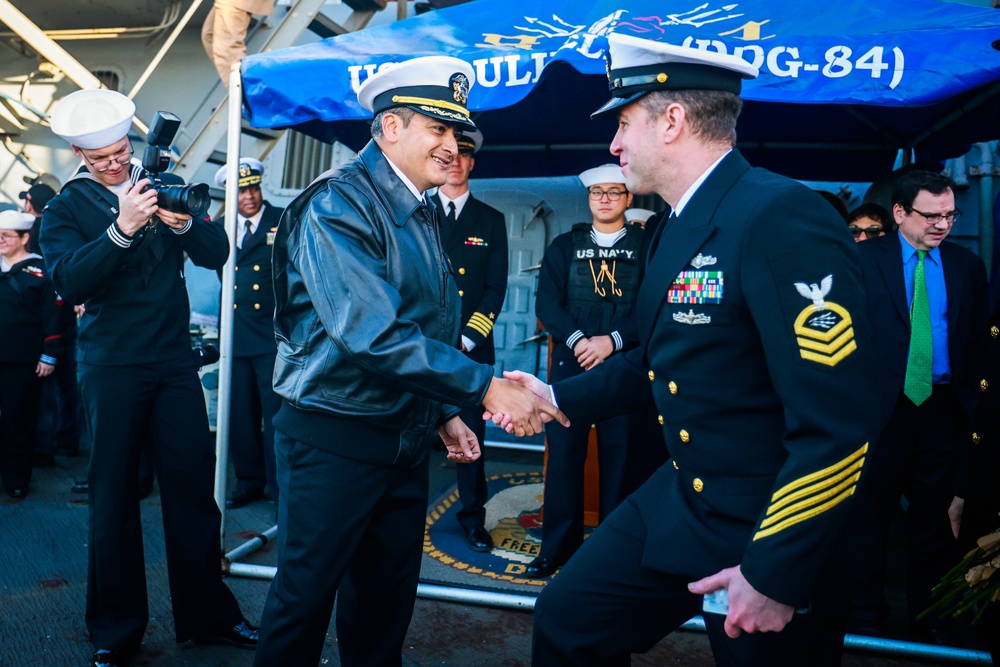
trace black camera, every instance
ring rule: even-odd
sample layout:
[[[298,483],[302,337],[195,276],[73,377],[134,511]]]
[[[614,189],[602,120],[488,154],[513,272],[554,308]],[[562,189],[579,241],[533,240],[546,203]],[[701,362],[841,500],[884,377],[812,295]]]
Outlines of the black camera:
[[[171,155],[170,146],[181,123],[180,118],[171,112],[158,111],[154,117],[146,138],[147,143],[142,160],[142,170],[133,170],[133,182],[146,178],[150,179],[152,188],[157,191],[157,206],[172,212],[190,215],[194,218],[203,218],[208,211],[211,203],[208,184],[168,185],[158,177],[169,168]]]

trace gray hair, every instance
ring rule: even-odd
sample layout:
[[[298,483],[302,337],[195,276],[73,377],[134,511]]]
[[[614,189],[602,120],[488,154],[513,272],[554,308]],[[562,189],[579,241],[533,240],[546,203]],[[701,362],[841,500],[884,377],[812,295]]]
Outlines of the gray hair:
[[[664,113],[670,104],[679,102],[686,110],[693,134],[710,143],[722,143],[733,147],[736,142],[736,123],[742,107],[742,101],[739,96],[729,92],[706,90],[661,90],[649,92],[638,100],[652,120]]]
[[[371,128],[371,135],[373,139],[380,139],[383,137],[382,123],[383,118],[390,113],[398,116],[401,120],[403,127],[407,127],[414,116],[417,112],[408,107],[394,107],[384,110],[375,115],[372,121]]]

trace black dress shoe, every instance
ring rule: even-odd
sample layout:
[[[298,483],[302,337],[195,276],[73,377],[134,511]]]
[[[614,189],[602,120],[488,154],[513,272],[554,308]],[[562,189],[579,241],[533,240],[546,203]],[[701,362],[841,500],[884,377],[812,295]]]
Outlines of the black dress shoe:
[[[528,564],[525,571],[525,575],[532,578],[545,578],[550,576],[554,573],[558,566],[544,556],[539,556]]]
[[[256,649],[258,642],[258,628],[252,625],[244,618],[240,623],[222,632],[212,635],[199,638],[196,641],[200,643],[219,644],[226,644],[247,649]]]
[[[16,499],[21,499],[26,498],[28,494],[27,489],[23,488],[15,488],[8,490],[8,494],[11,498]]]
[[[226,509],[236,509],[241,508],[253,501],[263,497],[263,492],[261,491],[254,493],[241,490],[236,490],[225,502]]]
[[[484,527],[474,527],[467,532],[466,537],[469,546],[473,551],[480,552],[488,552],[492,550],[494,545],[491,535]]]
[[[93,667],[126,667],[129,661],[120,653],[116,651],[108,649],[98,649],[93,656]]]
[[[85,494],[89,493],[89,480],[81,480],[79,481],[75,481],[71,489],[71,493]]]

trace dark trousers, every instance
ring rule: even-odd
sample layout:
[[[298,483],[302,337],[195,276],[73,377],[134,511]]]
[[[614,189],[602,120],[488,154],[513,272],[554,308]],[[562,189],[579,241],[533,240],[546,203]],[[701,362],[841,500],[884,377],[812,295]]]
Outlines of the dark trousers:
[[[874,454],[868,482],[885,491],[878,499],[878,516],[881,536],[886,536],[893,517],[898,510],[901,495],[907,499],[906,519],[907,567],[906,595],[909,615],[911,620],[930,605],[930,590],[959,558],[956,541],[951,531],[948,509],[955,495],[961,444],[967,436],[964,430],[966,421],[950,387],[936,384],[931,396],[919,407],[901,394],[889,421],[880,436]],[[874,576],[865,587],[863,598],[868,606],[880,599],[884,581],[884,569]],[[879,556],[884,566],[885,548],[884,542]]]
[[[413,612],[420,567],[428,491],[428,461],[425,453],[412,461],[393,466],[371,464],[345,458],[304,444],[276,431],[279,502],[278,566],[263,611],[260,640],[254,664],[260,667],[316,666],[319,662],[336,596],[337,604],[336,628],[341,662],[345,667],[401,665],[401,648]],[[379,428],[371,437],[385,438],[385,431]]]
[[[74,455],[79,452],[81,435],[80,398],[77,376],[76,351],[76,339],[74,335],[66,341],[66,348],[58,355],[54,371],[50,376],[44,379],[38,417],[38,424],[34,452],[40,454],[52,454],[58,450],[62,453]]]
[[[204,398],[193,361],[189,358],[164,363],[115,366],[79,365],[80,386],[88,414],[87,422],[92,438],[89,499],[90,521],[87,606],[86,619],[93,646],[131,652],[138,648],[148,621],[148,610],[139,500],[139,454],[145,444],[160,487],[170,593],[177,642],[215,633],[237,624],[243,618],[235,599],[220,577],[220,512],[213,495],[215,458],[209,431]]]
[[[488,498],[488,491],[485,473],[485,447],[484,443],[486,430],[485,422],[482,418],[483,408],[463,409],[460,416],[463,421],[475,434],[479,442],[481,454],[480,458],[470,463],[456,465],[456,476],[461,506],[456,515],[458,522],[466,532],[477,527],[484,528],[485,516],[485,504]]]
[[[230,421],[230,454],[235,470],[238,490],[253,495],[262,493],[266,485],[274,499],[278,498],[274,448],[274,429],[272,421],[280,406],[280,398],[273,392],[272,383],[275,359],[274,354],[233,358]]]
[[[31,455],[34,444],[41,388],[41,380],[36,373],[37,362],[25,363],[5,363],[0,363],[0,477],[8,494],[17,489],[27,490],[31,477]]]
[[[558,564],[566,563],[583,541],[584,473],[591,423],[577,421],[568,429],[554,422],[546,425],[548,459],[546,468],[541,555]],[[649,427],[654,418],[649,410],[641,410],[596,423],[597,434],[600,489],[599,519],[603,520],[629,495],[637,489],[667,458],[661,435]],[[553,362],[548,381],[554,383],[584,372],[571,353],[553,352]]]
[[[647,532],[633,496],[620,505],[591,535],[561,571],[543,590],[535,605],[532,664],[538,667],[624,666],[630,663],[630,654],[648,651],[661,639],[701,611],[702,598],[687,591],[691,579],[645,568],[641,563]],[[806,667],[839,665],[846,619],[847,599],[815,601],[809,613],[796,615],[781,633],[744,634],[734,641],[724,633],[724,615],[706,614],[706,626],[716,663],[723,666]]]

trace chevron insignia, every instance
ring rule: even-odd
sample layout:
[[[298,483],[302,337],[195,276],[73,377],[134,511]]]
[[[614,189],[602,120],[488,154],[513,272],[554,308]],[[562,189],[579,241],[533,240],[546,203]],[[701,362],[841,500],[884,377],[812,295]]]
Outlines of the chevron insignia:
[[[869,445],[865,443],[862,447],[838,462],[826,468],[799,478],[781,488],[773,494],[764,519],[753,537],[754,541],[776,534],[790,527],[824,513],[836,506],[855,492]]]
[[[802,296],[811,300],[812,304],[803,309],[796,318],[794,328],[801,358],[828,366],[833,367],[856,350],[856,345],[850,312],[841,306],[824,298],[832,288],[832,276],[826,276],[819,285],[815,284],[795,283],[796,289]]]

